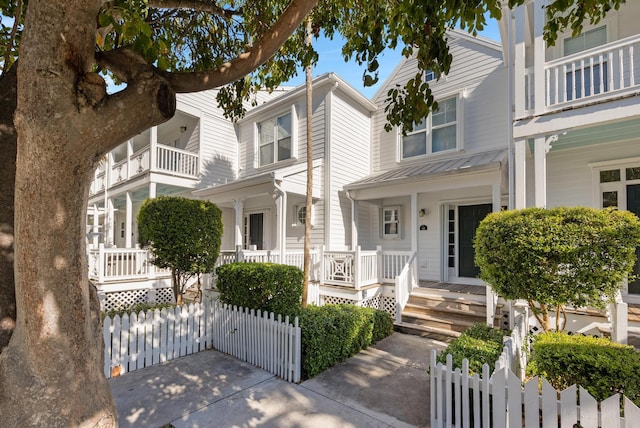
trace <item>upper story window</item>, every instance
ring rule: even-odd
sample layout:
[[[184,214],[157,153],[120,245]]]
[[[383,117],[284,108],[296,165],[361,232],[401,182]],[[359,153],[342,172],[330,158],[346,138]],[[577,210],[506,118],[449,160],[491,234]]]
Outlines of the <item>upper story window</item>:
[[[291,132],[292,128],[291,113],[287,113],[274,119],[263,121],[258,124],[259,154],[259,166],[264,166],[288,159],[292,158],[292,141]]]
[[[425,120],[415,126],[413,131],[402,137],[401,144],[401,159],[407,159],[419,156],[458,149],[458,134],[457,130],[458,118],[458,102],[457,97],[452,97],[438,102],[438,109],[433,111]]]
[[[607,40],[606,26],[603,26],[586,31],[575,37],[569,37],[564,39],[564,55],[567,56],[606,44]]]

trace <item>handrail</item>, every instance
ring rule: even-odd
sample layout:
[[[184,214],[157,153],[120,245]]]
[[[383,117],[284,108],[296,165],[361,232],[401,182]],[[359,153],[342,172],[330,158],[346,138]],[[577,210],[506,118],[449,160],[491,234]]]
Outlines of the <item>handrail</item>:
[[[408,301],[410,293],[417,285],[417,254],[415,251],[409,259],[399,275],[396,278],[396,322],[401,322],[402,318],[402,312]]]

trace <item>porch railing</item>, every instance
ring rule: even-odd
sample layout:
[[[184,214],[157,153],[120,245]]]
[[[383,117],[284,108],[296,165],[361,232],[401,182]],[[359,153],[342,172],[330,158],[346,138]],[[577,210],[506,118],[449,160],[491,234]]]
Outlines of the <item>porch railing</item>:
[[[147,279],[157,275],[167,275],[171,272],[158,268],[150,262],[149,251],[142,249],[105,248],[101,243],[97,249],[90,249],[88,254],[89,272],[89,278],[100,283],[115,281],[142,279]]]
[[[400,273],[398,275],[396,279],[396,322],[401,322],[402,318],[402,312],[407,303],[412,290],[418,285],[417,266],[417,260],[416,253],[413,253],[410,257]]]
[[[178,149],[164,146],[157,146],[156,168],[161,171],[165,171],[180,175],[191,177],[198,177],[198,155],[185,150]]]
[[[415,265],[415,258],[410,251],[383,251],[380,246],[375,250],[362,251],[358,246],[354,251],[328,251],[321,247],[311,250],[311,259],[310,280],[324,284],[337,285],[359,289],[365,286],[380,283],[395,283],[404,271],[409,264],[416,273],[407,280],[417,284],[417,273]],[[89,250],[89,277],[99,283],[148,278],[158,275],[168,275],[169,271],[159,269],[152,264],[147,250],[137,249],[105,248],[101,243],[99,248]],[[239,251],[221,251],[215,267],[239,261],[280,263],[281,257],[280,252],[275,250]],[[302,250],[292,250],[284,255],[284,263],[303,269],[304,258]]]
[[[538,102],[544,102],[546,111],[569,106],[581,104],[594,100],[600,100],[619,96],[631,90],[640,86],[640,35],[635,35],[605,45],[547,62],[544,67],[545,79],[545,100],[534,100],[534,71],[532,67],[525,71],[525,109],[531,112]]]

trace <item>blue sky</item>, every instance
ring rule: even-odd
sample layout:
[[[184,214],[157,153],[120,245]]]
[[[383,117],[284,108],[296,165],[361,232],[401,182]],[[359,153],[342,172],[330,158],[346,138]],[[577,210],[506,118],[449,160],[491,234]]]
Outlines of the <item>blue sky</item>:
[[[348,63],[345,63],[341,53],[342,43],[340,40],[330,40],[325,38],[321,38],[313,41],[315,47],[319,54],[319,61],[313,72],[313,77],[329,72],[334,72],[356,89],[368,98],[372,98],[381,85],[394,69],[401,59],[400,49],[393,51],[389,50],[384,52],[383,56],[379,61],[380,65],[379,72],[379,80],[377,84],[371,87],[364,87],[362,80],[364,66],[360,66],[353,60]],[[482,36],[492,39],[496,41],[500,41],[498,25],[496,20],[489,20],[485,30],[481,32]],[[295,86],[304,84],[305,75],[302,69],[297,76],[285,84]]]

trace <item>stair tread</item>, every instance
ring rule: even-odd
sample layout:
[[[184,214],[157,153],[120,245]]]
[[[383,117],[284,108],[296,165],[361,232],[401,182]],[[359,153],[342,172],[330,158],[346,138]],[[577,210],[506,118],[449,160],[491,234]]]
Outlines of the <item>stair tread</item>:
[[[486,316],[486,307],[482,307],[466,309],[451,307],[426,306],[409,302],[405,306],[405,311],[409,312],[413,312],[413,310],[422,310],[437,313],[450,313],[462,315],[479,316]]]
[[[436,327],[432,327],[416,324],[409,323],[402,321],[400,322],[396,322],[395,325],[397,327],[415,330],[429,333],[433,333],[451,337],[459,337],[462,333],[457,331],[452,330],[442,329]]]
[[[402,315],[403,318],[410,318],[423,321],[429,321],[436,322],[444,324],[461,325],[465,325],[470,326],[477,322],[477,319],[470,319],[473,317],[461,317],[457,316],[445,317],[438,317],[417,313],[407,313],[403,312]],[[479,316],[475,318],[480,318],[484,320],[484,317]]]

